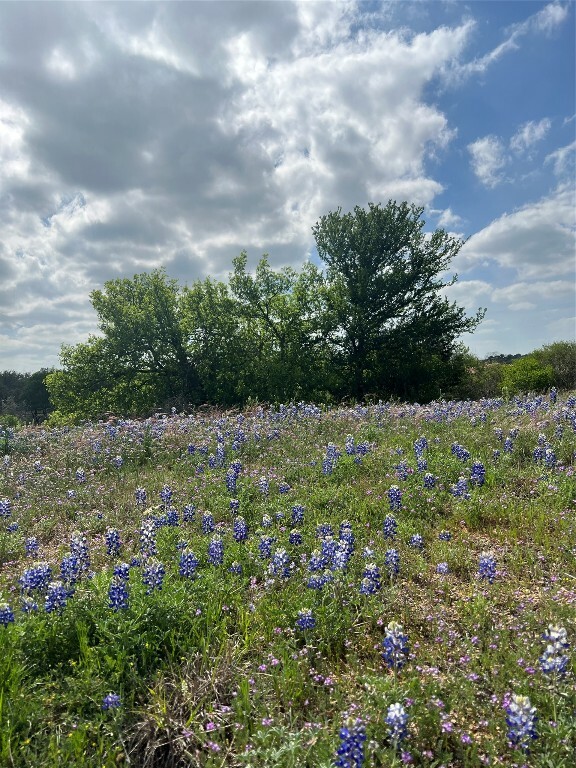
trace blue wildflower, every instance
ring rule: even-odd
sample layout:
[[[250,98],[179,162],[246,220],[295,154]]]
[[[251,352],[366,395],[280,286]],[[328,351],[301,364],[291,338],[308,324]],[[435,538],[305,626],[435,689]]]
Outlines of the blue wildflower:
[[[275,540],[274,537],[262,535],[258,544],[258,547],[261,559],[269,559],[271,556],[271,547]]]
[[[474,462],[471,469],[470,481],[472,485],[479,487],[483,486],[485,479],[485,469],[484,465],[480,462]]]
[[[185,505],[182,511],[182,516],[183,522],[193,522],[195,519],[195,515],[196,509],[194,504]]]
[[[215,529],[215,523],[213,515],[209,512],[205,512],[202,516],[202,522],[201,522],[203,534],[207,534],[212,533]]]
[[[524,751],[529,751],[530,741],[537,738],[536,725],[536,710],[532,706],[529,697],[513,694],[510,701],[505,708],[506,714],[506,720],[508,727],[508,738],[512,746],[516,747]]]
[[[117,529],[109,527],[106,531],[105,538],[107,551],[107,555],[115,557],[120,554],[121,544],[120,535]]]
[[[188,549],[184,549],[180,554],[179,565],[179,572],[182,577],[193,579],[196,574],[196,569],[199,563],[199,562],[193,552]]]
[[[383,524],[383,532],[385,540],[393,540],[396,538],[398,525],[397,521],[395,517],[389,514],[385,518]]]
[[[292,507],[291,512],[291,521],[294,526],[302,524],[304,520],[304,515],[305,509],[303,505],[297,504]]]
[[[334,764],[336,768],[361,768],[364,763],[364,743],[366,739],[365,727],[360,719],[353,722],[351,722],[340,730],[339,734],[341,742],[337,750],[337,756]]]
[[[224,556],[224,545],[220,536],[216,535],[211,538],[208,548],[208,559],[210,564],[218,566],[222,565]]]
[[[303,540],[301,532],[297,529],[293,529],[289,535],[289,543],[296,546],[301,545]]]
[[[128,609],[129,605],[129,596],[127,583],[126,579],[115,576],[111,581],[108,592],[109,603],[109,607],[115,611]]]
[[[170,504],[173,496],[173,492],[170,486],[164,485],[161,490],[159,495],[164,505],[166,506]]]
[[[442,530],[439,534],[438,536],[439,540],[444,541],[450,541],[451,539],[451,533],[447,530]]]
[[[539,659],[541,668],[544,673],[561,676],[566,672],[569,660],[568,652],[569,646],[566,629],[557,625],[549,625],[547,631],[543,634],[543,638],[547,644],[543,654]]]
[[[284,548],[280,548],[274,552],[269,567],[269,571],[271,574],[279,577],[285,579],[289,578],[291,574],[289,555]]]
[[[10,623],[14,622],[14,614],[11,608],[8,603],[4,602],[0,602],[0,624],[6,627]]]
[[[137,506],[145,506],[147,499],[147,493],[145,489],[141,487],[137,487],[135,491],[135,498]]]
[[[397,749],[399,744],[404,740],[407,735],[407,731],[408,715],[403,707],[400,703],[396,703],[389,706],[385,721],[388,727],[388,734],[394,748]]]
[[[45,600],[45,608],[46,612],[50,613],[54,611],[61,611],[66,605],[68,594],[61,581],[53,581],[48,584]]]
[[[418,550],[422,550],[424,546],[424,542],[423,538],[420,534],[416,533],[411,536],[409,540],[409,546]]]
[[[402,505],[402,494],[398,486],[391,486],[388,491],[388,495],[390,510],[393,511],[401,509]]]
[[[165,569],[163,564],[155,559],[151,559],[142,570],[142,582],[149,587],[145,593],[150,594],[155,590],[160,590],[162,589],[165,573]]]
[[[248,538],[248,527],[245,520],[241,515],[235,518],[233,525],[233,536],[235,540],[239,542],[244,541]]]
[[[491,585],[494,581],[496,572],[496,561],[493,555],[489,553],[482,553],[479,558],[478,575],[480,579],[487,580]]]
[[[105,711],[112,709],[118,709],[121,705],[121,698],[118,694],[114,693],[108,693],[104,698],[102,702],[101,709]]]
[[[11,501],[7,498],[3,498],[5,499],[0,499],[0,518],[3,517],[5,518],[11,516]]]
[[[385,554],[385,565],[387,570],[390,577],[391,578],[399,573],[400,561],[399,552],[395,549],[388,549]]]
[[[243,568],[241,564],[237,561],[233,561],[229,568],[229,572],[234,574],[237,575],[241,575],[243,572]]]
[[[382,656],[386,664],[391,668],[396,671],[402,668],[406,662],[409,652],[408,637],[404,634],[402,626],[397,621],[391,621],[386,628],[386,634],[382,642],[383,650]]]
[[[298,629],[305,631],[306,630],[314,629],[316,625],[316,620],[313,614],[311,609],[302,609],[298,611],[298,616],[296,621],[296,625]]]
[[[39,551],[39,545],[38,541],[36,537],[28,537],[25,542],[26,557],[31,557],[37,555]]]

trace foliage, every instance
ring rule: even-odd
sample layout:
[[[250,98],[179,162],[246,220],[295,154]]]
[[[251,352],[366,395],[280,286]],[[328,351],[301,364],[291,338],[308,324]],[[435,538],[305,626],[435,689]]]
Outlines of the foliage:
[[[559,389],[568,390],[576,388],[576,342],[572,341],[560,341],[542,347],[532,353],[535,359],[544,367],[551,366],[553,371],[553,384]]]
[[[554,370],[551,364],[546,365],[539,361],[535,355],[528,355],[517,360],[504,367],[502,379],[503,389],[510,394],[534,392],[542,392],[548,389],[554,382]]]
[[[386,206],[370,204],[366,210],[357,206],[352,213],[343,214],[341,208],[322,217],[312,229],[319,254],[327,266],[327,279],[330,286],[329,301],[337,322],[332,338],[343,370],[349,378],[349,393],[360,399],[367,393],[399,395],[405,397],[418,397],[422,379],[437,384],[437,372],[455,351],[456,341],[462,333],[473,330],[485,314],[480,309],[475,317],[467,318],[464,309],[441,296],[442,289],[455,283],[456,277],[445,284],[442,276],[464,243],[439,229],[430,235],[423,232],[422,207],[389,201]],[[428,399],[438,393],[424,392],[424,397]]]

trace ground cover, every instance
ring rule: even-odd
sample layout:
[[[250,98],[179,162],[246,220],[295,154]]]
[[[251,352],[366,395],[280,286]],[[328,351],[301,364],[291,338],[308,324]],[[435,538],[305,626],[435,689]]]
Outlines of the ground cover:
[[[551,396],[420,405],[388,403],[332,409],[303,404],[233,413],[169,414],[141,421],[117,419],[70,429],[27,429],[3,434],[0,499],[0,766],[268,766],[321,768],[331,766],[541,766],[573,768],[576,751],[576,669],[573,650],[576,636],[576,396]]]

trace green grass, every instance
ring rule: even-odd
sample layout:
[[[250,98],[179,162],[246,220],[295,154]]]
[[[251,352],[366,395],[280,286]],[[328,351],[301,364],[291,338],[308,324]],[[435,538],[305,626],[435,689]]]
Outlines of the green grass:
[[[0,766],[170,766],[318,768],[334,766],[341,726],[360,722],[365,729],[364,765],[449,767],[495,765],[573,768],[576,749],[576,686],[574,654],[576,619],[576,399],[565,397],[553,405],[545,398],[413,406],[400,403],[324,410],[301,406],[233,414],[203,414],[52,430],[15,430],[0,475],[0,592],[16,618],[0,628]],[[88,546],[89,564],[61,610],[45,611],[46,587],[29,592],[39,610],[24,613],[20,578],[39,560],[50,564],[52,579],[61,579],[60,564],[79,533]],[[344,519],[352,525],[355,549],[344,570],[335,570],[321,589],[308,588],[310,556],[324,545],[318,526],[331,525],[336,542]],[[527,695],[537,712],[537,735],[527,753],[510,745],[503,704],[514,694]],[[551,623],[565,627],[570,644],[566,674],[555,677],[542,671],[543,634]],[[141,525],[156,517],[156,558],[166,569],[162,589],[149,592],[141,577],[148,561],[141,551]],[[391,620],[402,624],[410,654],[400,670],[387,667],[381,643]],[[108,593],[114,565],[130,563],[128,608],[112,610]],[[385,713],[394,702],[402,704],[409,717],[407,735],[396,750],[389,736]],[[224,543],[224,564],[211,565],[207,551],[213,533],[202,533],[202,514],[210,511]],[[396,539],[385,541],[382,525],[389,510],[388,490],[395,484],[402,492]],[[290,566],[284,575],[274,573],[258,547],[263,534],[273,537],[272,554],[285,548]],[[468,484],[468,497],[455,496],[451,490],[462,476],[469,481],[475,461],[486,467],[483,485]],[[381,588],[368,595],[359,591],[365,566],[371,562],[382,571]],[[247,541],[234,540],[230,499],[235,498],[250,530]],[[184,542],[199,560],[194,579],[179,574],[179,558]],[[303,505],[302,544],[290,544],[292,506]],[[492,584],[478,576],[480,554],[491,553],[498,567]],[[118,529],[123,545],[118,557],[106,554],[106,529]],[[317,626],[303,632],[295,623],[300,609],[311,609]],[[392,546],[399,552],[400,573],[388,575],[384,555]],[[557,461],[551,467],[533,458],[538,443],[553,450]],[[413,443],[425,435],[427,469],[418,468]],[[228,491],[225,476],[234,461],[242,462],[234,491]],[[334,444],[340,455],[327,473],[322,470],[328,444]],[[122,697],[119,709],[102,710],[103,698],[112,691]],[[367,450],[349,456],[345,449],[347,435]],[[26,539],[38,539],[39,554],[26,556]],[[456,442],[471,454],[464,461],[451,450]],[[178,525],[166,525],[167,508],[176,509]],[[136,488],[147,490],[146,505],[135,503]],[[173,499],[166,508],[159,493],[167,485]],[[424,538],[422,551],[409,545],[414,533]],[[437,478],[433,488],[423,487],[425,471]],[[195,519],[183,520],[185,506],[194,505]],[[261,476],[270,482],[267,496],[258,488]],[[242,564],[241,576],[228,571],[234,561]],[[409,471],[399,480],[397,467],[403,460]],[[448,574],[437,573],[438,563],[448,563]],[[219,445],[224,447],[223,461],[214,460]],[[512,451],[503,447],[512,430]]]

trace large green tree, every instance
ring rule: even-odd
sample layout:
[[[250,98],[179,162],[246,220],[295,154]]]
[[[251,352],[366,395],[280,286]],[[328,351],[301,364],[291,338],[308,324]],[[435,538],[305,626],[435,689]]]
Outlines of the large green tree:
[[[341,208],[320,218],[313,229],[319,255],[326,264],[331,309],[336,320],[331,338],[336,352],[335,360],[350,394],[361,399],[367,394],[433,397],[440,393],[442,377],[451,358],[456,351],[460,335],[475,328],[484,316],[481,309],[474,317],[467,317],[464,309],[444,296],[442,291],[456,280],[455,276],[445,282],[444,274],[464,243],[440,229],[430,234],[424,232],[423,207],[390,201],[386,206],[370,203],[366,209],[356,206],[353,212],[343,213]]]

